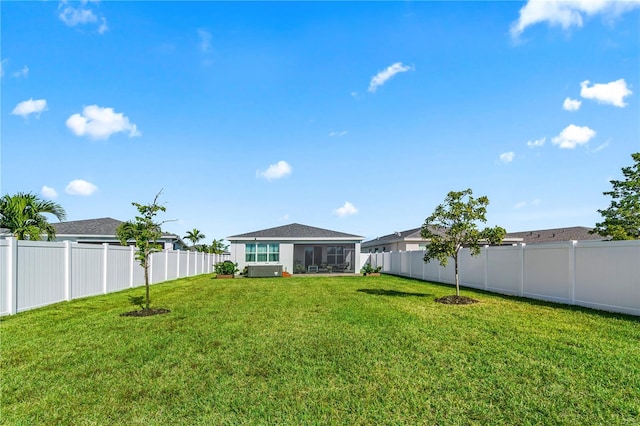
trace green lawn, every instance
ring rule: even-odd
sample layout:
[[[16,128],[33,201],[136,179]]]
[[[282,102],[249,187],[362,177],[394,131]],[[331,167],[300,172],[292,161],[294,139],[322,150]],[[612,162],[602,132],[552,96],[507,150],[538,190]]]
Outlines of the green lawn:
[[[118,316],[134,308],[128,305],[127,295],[144,293],[141,289],[63,303],[1,319],[0,369],[1,379],[0,422],[11,425],[58,424],[124,424],[128,425],[183,424],[531,424],[640,424],[640,318],[469,291],[461,292],[482,302],[464,307],[434,303],[435,298],[453,293],[452,287],[393,277],[308,277],[220,280],[202,276],[151,286],[152,306],[171,309],[169,314],[140,318]]]

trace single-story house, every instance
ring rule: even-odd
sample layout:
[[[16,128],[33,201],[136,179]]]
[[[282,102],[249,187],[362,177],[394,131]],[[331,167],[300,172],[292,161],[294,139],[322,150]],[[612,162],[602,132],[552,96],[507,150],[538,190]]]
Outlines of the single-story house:
[[[82,220],[63,222],[51,223],[55,230],[55,241],[68,241],[87,244],[100,244],[107,243],[111,245],[121,245],[116,236],[116,230],[123,222],[109,217],[103,218]],[[187,244],[177,235],[163,232],[161,239],[157,242],[163,245],[163,249],[184,250],[188,249]]]
[[[282,265],[283,271],[295,273],[341,272],[354,273],[359,272],[361,267],[360,262],[361,243],[364,237],[356,235],[294,223],[292,224],[237,235],[226,237],[230,244],[231,260],[238,264],[238,268],[242,271],[245,266],[258,265]]]
[[[540,243],[561,242],[575,240],[604,240],[604,237],[597,234],[590,234],[589,231],[593,228],[581,227],[569,227],[561,228],[507,233],[501,245],[511,245],[521,243],[529,244]],[[429,242],[421,237],[421,228],[415,228],[405,231],[397,232],[366,241],[361,244],[362,253],[410,251],[424,250]]]

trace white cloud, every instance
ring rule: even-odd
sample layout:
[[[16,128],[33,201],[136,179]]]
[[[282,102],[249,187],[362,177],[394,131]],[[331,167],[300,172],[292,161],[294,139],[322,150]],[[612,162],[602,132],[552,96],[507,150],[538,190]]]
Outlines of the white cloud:
[[[397,62],[386,68],[386,69],[379,72],[371,79],[368,91],[374,94],[378,87],[383,85],[391,78],[395,75],[399,73],[408,71],[414,69],[408,66],[404,66],[401,62]]]
[[[269,181],[272,180],[281,178],[291,174],[292,168],[286,161],[282,160],[278,162],[269,166],[266,171],[258,171],[257,174],[258,177],[262,177]]]
[[[24,77],[24,78],[28,77],[29,71],[28,65],[27,67],[26,65],[19,71],[17,71],[12,74],[13,77],[17,78]]]
[[[600,145],[594,149],[590,151],[592,153],[596,153],[610,146],[610,140],[607,140],[606,142]]]
[[[552,139],[553,144],[557,145],[561,148],[572,149],[579,145],[585,144],[596,135],[595,131],[586,126],[577,126],[572,124],[563,129],[560,134]]]
[[[587,80],[580,83],[581,89],[580,95],[586,99],[594,99],[598,101],[598,103],[614,105],[621,108],[627,105],[624,101],[624,98],[632,94],[632,91],[628,89],[627,85],[624,79],[621,79],[605,84],[594,84],[593,86],[589,87],[590,82]]]
[[[528,27],[536,24],[545,22],[552,26],[559,26],[566,30],[573,26],[578,27],[582,27],[584,22],[584,18],[600,14],[612,17],[616,17],[628,11],[640,6],[640,0],[611,1],[609,0],[529,0],[525,6],[520,9],[518,20],[511,25],[510,33],[513,38],[517,39],[524,31]]]
[[[41,193],[43,197],[50,199],[54,199],[58,197],[58,195],[57,191],[53,188],[44,185],[41,190]]]
[[[211,43],[212,35],[207,31],[202,29],[198,29],[197,31],[200,39],[200,50],[203,52],[208,52],[211,48]]]
[[[574,100],[568,97],[564,100],[563,105],[563,109],[569,111],[575,111],[579,110],[580,107],[582,102],[579,100]]]
[[[330,137],[341,137],[347,134],[347,133],[346,129],[345,131],[338,131],[340,132],[335,131],[331,131],[329,134]]]
[[[102,17],[101,19],[101,23],[97,31],[98,31],[99,34],[104,34],[109,29],[107,23],[106,18]]]
[[[122,132],[129,132],[129,137],[141,136],[141,132],[137,128],[137,126],[129,121],[129,118],[122,113],[117,113],[111,108],[105,108],[94,105],[84,107],[82,114],[74,114],[67,119],[66,124],[71,131],[78,136],[87,136],[94,139],[108,139],[112,134]]]
[[[539,147],[543,146],[546,141],[546,137],[543,137],[543,138],[536,140],[527,142],[527,146],[531,148]]]
[[[36,118],[40,116],[40,113],[47,110],[47,103],[45,99],[33,100],[31,97],[31,99],[21,102],[13,109],[12,114],[15,115],[19,115],[25,118],[32,114],[36,114]]]
[[[335,215],[342,217],[343,217],[356,214],[358,210],[353,204],[347,201],[346,201],[344,205],[343,206],[338,208],[333,211]]]
[[[540,205],[541,201],[539,198],[537,198],[529,202],[525,201],[521,201],[515,204],[514,207],[516,209],[521,209],[525,207],[526,206],[536,206]]]
[[[66,186],[65,191],[67,194],[74,195],[89,196],[93,194],[98,188],[93,184],[81,179],[77,179],[72,181]]]
[[[89,3],[99,3],[99,1],[90,1],[84,0],[78,4],[79,3],[73,3],[77,6],[72,6],[65,0],[64,0],[59,3],[58,10],[60,11],[59,16],[60,20],[70,27],[74,27],[80,25],[94,24],[99,23],[97,31],[100,34],[104,34],[108,29],[106,18],[98,15],[89,7]]]
[[[501,162],[507,164],[513,161],[515,154],[514,152],[507,152],[500,154],[499,158]]]
[[[80,24],[85,24],[90,23],[97,22],[98,19],[91,9],[84,9],[82,6],[77,8],[70,6],[65,2],[63,2],[59,5],[62,6],[62,11],[59,15],[59,17],[63,22],[69,26],[76,26]]]

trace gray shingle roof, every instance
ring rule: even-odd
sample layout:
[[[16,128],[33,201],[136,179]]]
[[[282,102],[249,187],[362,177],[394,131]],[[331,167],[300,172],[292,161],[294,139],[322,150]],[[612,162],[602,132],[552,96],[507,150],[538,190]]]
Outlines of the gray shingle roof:
[[[284,239],[291,238],[311,238],[315,239],[330,238],[364,239],[362,238],[364,237],[356,235],[335,231],[295,223],[291,224],[267,229],[226,237],[229,240],[240,238],[280,238]]]
[[[115,235],[117,227],[124,222],[108,217],[107,218],[89,219],[56,223],[52,223],[53,226],[57,235]]]
[[[592,228],[576,226],[578,227],[555,228],[551,229],[516,232],[508,233],[507,236],[512,237],[522,238],[525,244],[539,243],[560,242],[575,240],[605,240],[603,236],[596,234],[590,234],[589,232]]]
[[[382,244],[386,244],[399,241],[412,240],[422,240],[421,231],[421,227],[419,228],[414,228],[409,230],[397,232],[376,238],[362,243],[362,247],[365,248],[371,246]],[[431,228],[432,232],[438,234],[442,234],[442,231],[439,232],[437,228]]]
[[[604,240],[605,238],[597,234],[588,234],[592,228],[584,227],[568,227],[566,228],[559,228],[518,232],[510,232],[505,235],[505,239],[522,239],[522,242],[528,244],[538,243],[561,242],[575,240]],[[409,230],[386,235],[375,239],[366,241],[362,243],[362,249],[380,244],[387,244],[400,241],[404,241],[408,239],[421,239],[420,232],[421,228],[415,228]]]
[[[55,223],[51,223],[57,236],[66,235],[84,235],[88,236],[93,235],[98,236],[115,236],[117,227],[124,222],[108,217],[105,218],[101,218],[81,220]],[[178,235],[163,232],[162,237],[175,237],[180,240]]]

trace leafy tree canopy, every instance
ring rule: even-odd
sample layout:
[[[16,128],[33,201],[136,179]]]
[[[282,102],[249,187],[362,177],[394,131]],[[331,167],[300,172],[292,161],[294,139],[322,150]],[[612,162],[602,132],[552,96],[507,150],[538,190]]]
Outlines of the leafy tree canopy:
[[[49,222],[44,214],[51,214],[61,221],[66,219],[66,213],[59,203],[39,198],[36,194],[19,192],[14,195],[5,195],[0,198],[0,228],[6,228],[14,236],[19,240],[29,239],[30,240],[40,240],[42,234],[47,234],[47,239],[50,241],[55,238],[55,230]]]
[[[122,223],[116,230],[116,235],[122,245],[127,245],[130,240],[135,241],[136,249],[136,258],[144,269],[144,273],[146,290],[146,308],[148,311],[150,305],[149,288],[149,260],[152,253],[161,250],[160,244],[156,243],[162,236],[161,225],[166,222],[155,222],[155,216],[160,212],[165,212],[166,208],[158,203],[158,199],[162,191],[160,191],[155,197],[152,203],[147,205],[131,202],[135,206],[139,213],[134,220]]]
[[[602,215],[603,221],[596,224],[594,229],[590,232],[610,237],[615,240],[621,240],[640,239],[640,152],[631,155],[635,163],[631,166],[622,168],[622,172],[625,178],[624,180],[610,180],[613,190],[602,193],[612,198],[610,206],[606,209],[597,211]]]
[[[456,296],[459,296],[458,259],[459,250],[463,247],[468,247],[473,255],[480,254],[480,244],[500,244],[506,233],[505,229],[498,226],[481,230],[476,227],[478,222],[486,222],[486,208],[490,201],[485,195],[475,199],[470,188],[463,191],[452,191],[448,193],[443,204],[438,205],[433,214],[426,219],[421,229],[421,236],[429,241],[423,261],[428,262],[434,259],[438,260],[443,267],[447,265],[449,258],[453,258],[455,262]]]

